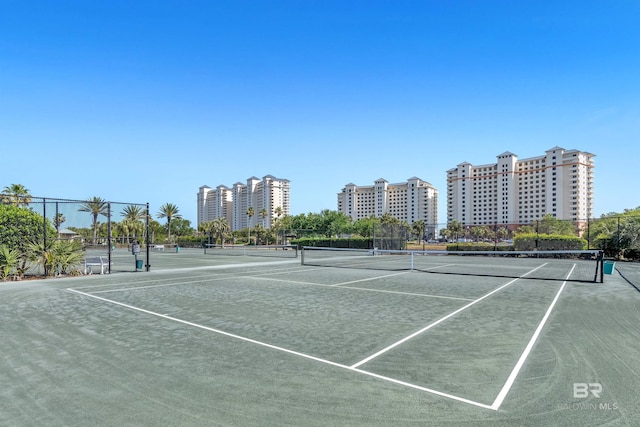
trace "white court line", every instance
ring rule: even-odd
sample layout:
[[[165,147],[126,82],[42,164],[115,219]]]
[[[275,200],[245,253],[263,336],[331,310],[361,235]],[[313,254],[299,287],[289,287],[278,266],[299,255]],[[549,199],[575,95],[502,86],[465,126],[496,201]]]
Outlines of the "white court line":
[[[479,407],[496,411],[500,408],[525,362],[566,285],[568,279],[575,268],[575,263],[558,292],[512,371],[493,403],[489,405],[446,393],[402,381],[357,368],[365,363],[431,328],[482,300],[512,284],[519,279],[515,279],[479,298],[422,329],[356,364],[349,366],[262,342],[176,318],[97,296],[67,287],[68,291],[127,308],[212,332],[298,356],[337,367],[411,388]],[[520,276],[520,278],[524,277],[543,267],[545,263]],[[324,286],[330,286],[308,283],[313,285]]]
[[[519,278],[516,278],[479,298],[460,308],[419,330],[408,336],[396,342],[351,366],[352,368],[356,368],[370,361],[400,345],[412,339],[430,329],[483,300],[519,280]],[[520,278],[524,277],[547,264],[545,263],[520,276]]]
[[[375,277],[371,278],[367,278],[345,282],[339,283],[330,286],[335,287],[339,287],[347,289],[351,289],[366,290],[376,292],[389,293],[396,294],[409,295],[424,296],[434,298],[449,299],[456,300],[469,301],[473,300],[470,298],[457,297],[442,295],[426,294],[416,293],[412,293],[397,291],[383,290],[363,288],[346,286],[343,285],[349,284],[380,279],[399,275],[412,273],[409,271],[405,271],[403,272]]]
[[[186,277],[183,279],[192,279],[194,280],[167,283],[163,283],[152,285],[142,286],[138,286],[123,288],[100,290],[93,291],[92,294],[107,293],[144,289],[149,289],[172,286],[181,286],[186,284],[210,282],[224,280],[239,278],[260,278],[260,276],[279,274],[288,274],[288,270],[284,271],[280,270],[277,272],[273,272],[259,273],[253,276],[249,275],[238,276],[237,274],[231,273],[222,273],[222,276],[217,276],[213,277],[209,276],[196,276]],[[166,278],[136,282],[136,284],[161,282],[165,282],[167,278]],[[95,287],[85,287],[76,288],[79,289],[95,289]],[[99,287],[113,286],[118,284],[111,284],[103,285]],[[294,272],[298,270],[290,270]]]
[[[568,278],[569,278],[576,266],[576,264],[574,264],[546,312],[520,357],[492,405],[490,409],[497,410],[499,409],[511,388],[515,380],[526,360],[539,336],[553,309],[567,283]]]
[[[448,264],[440,265],[437,266],[425,268],[421,268],[420,271],[428,271],[447,267],[457,265],[461,265],[459,264],[451,264],[452,263]]]
[[[370,372],[354,368],[349,366],[288,349],[216,329],[177,318],[163,314],[158,313],[138,307],[94,295],[67,287],[67,291],[98,300],[130,309],[136,311],[197,328],[268,348],[326,364],[386,381],[432,394],[487,409],[492,409],[489,405],[477,402],[457,396],[387,377]]]
[[[329,286],[338,287],[349,284],[362,282],[365,281],[376,280],[400,275],[409,273],[409,271],[405,271],[403,272],[402,272],[390,274],[380,276],[376,276],[371,278],[366,278],[339,283],[331,285]]]

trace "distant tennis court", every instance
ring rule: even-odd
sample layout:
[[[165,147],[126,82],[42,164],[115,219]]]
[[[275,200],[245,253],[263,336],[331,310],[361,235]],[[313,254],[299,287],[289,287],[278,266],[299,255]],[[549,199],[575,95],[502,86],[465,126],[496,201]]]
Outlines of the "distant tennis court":
[[[604,277],[604,283],[571,278],[579,269],[594,275],[595,260],[581,258],[557,268],[553,260],[532,258],[501,266],[511,274],[484,274],[479,267],[509,262],[493,257],[476,263],[476,272],[446,270],[452,259],[440,257],[416,258],[407,270],[407,253],[388,257],[350,254],[309,256],[218,253],[232,249],[213,248],[154,252],[150,257],[151,272],[136,271],[132,255],[124,252],[112,255],[116,273],[75,278],[0,284],[0,338],[3,363],[0,372],[0,425],[452,425],[477,423],[484,425],[640,425],[640,407],[635,393],[640,382],[640,293],[624,279],[638,274],[638,266],[617,264],[617,269]],[[348,267],[322,262],[351,255]],[[418,270],[444,269],[446,274],[423,274]],[[352,260],[373,264],[359,267]]]

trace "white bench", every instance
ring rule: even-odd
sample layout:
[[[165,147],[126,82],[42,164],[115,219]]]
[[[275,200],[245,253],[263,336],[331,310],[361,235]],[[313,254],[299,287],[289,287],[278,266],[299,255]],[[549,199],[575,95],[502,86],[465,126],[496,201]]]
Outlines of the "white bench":
[[[165,247],[164,245],[152,245],[151,248],[155,251],[164,251]]]
[[[95,266],[100,267],[100,274],[105,274],[105,271],[108,271],[108,257],[102,256],[95,256],[91,257],[86,257],[84,261],[84,274],[93,274],[93,267]]]

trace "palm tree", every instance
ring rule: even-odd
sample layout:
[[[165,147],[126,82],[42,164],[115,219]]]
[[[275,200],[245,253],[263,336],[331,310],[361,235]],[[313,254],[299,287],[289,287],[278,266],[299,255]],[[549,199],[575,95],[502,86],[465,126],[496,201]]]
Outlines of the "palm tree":
[[[93,240],[93,244],[96,244],[98,231],[98,215],[108,216],[108,202],[99,197],[93,197],[93,198],[85,200],[78,211],[91,213],[94,233]]]
[[[136,238],[138,233],[143,230],[143,226],[141,222],[145,218],[146,212],[140,206],[134,205],[127,205],[120,214],[125,218],[122,222],[122,229],[126,234],[127,238],[127,242],[129,242],[129,236],[132,231],[133,233],[133,237]]]
[[[266,208],[262,208],[260,211],[260,215],[262,218],[262,224],[266,229],[265,220],[268,215],[268,212],[267,212]]]
[[[212,224],[212,221],[207,221],[200,223],[198,227],[198,231],[199,231],[206,234],[208,238],[211,237]],[[211,243],[210,239],[207,243]]]
[[[230,228],[229,224],[225,218],[221,217],[211,221],[211,226],[210,230],[216,237],[216,243],[218,238],[219,238],[221,242],[221,246],[224,247],[224,240],[225,234],[229,232]]]
[[[2,198],[2,202],[12,204],[18,206],[27,206],[32,200],[29,190],[20,184],[12,184],[9,186],[5,186],[1,194]]]
[[[144,210],[140,206],[134,205],[130,205],[125,207],[121,213],[121,216],[127,219],[138,221],[143,220],[145,216]]]
[[[166,203],[161,206],[157,216],[159,219],[166,218],[167,220],[168,240],[171,241],[171,228],[170,224],[172,219],[177,218],[181,218],[183,217],[179,214],[179,210],[177,206],[171,203]]]
[[[247,216],[249,217],[248,226],[248,244],[249,244],[251,240],[250,236],[251,226],[251,218],[255,215],[255,211],[253,207],[249,207],[246,212]]]
[[[472,228],[471,228],[470,232],[473,237],[474,237],[476,241],[480,241],[482,239],[486,238],[489,234],[490,230],[485,226],[476,226]]]
[[[464,229],[462,225],[459,221],[455,220],[454,220],[448,224],[447,227],[448,228],[450,237],[453,237],[456,242],[462,233]]]
[[[65,216],[61,213],[58,213],[54,218],[53,222],[57,232],[59,233],[61,224],[65,222],[66,220]]]
[[[413,222],[412,227],[413,231],[423,243],[423,250],[425,250],[425,242],[424,235],[426,227],[426,223],[422,220],[418,220]]]
[[[500,240],[504,239],[505,238],[509,235],[509,231],[507,227],[501,226],[496,231],[496,238]]]
[[[274,210],[274,212],[277,216],[274,222],[276,234],[276,244],[277,242],[277,231],[279,231],[280,225],[280,219],[283,214],[283,210],[281,206],[277,206]],[[281,243],[284,244],[284,236]]]
[[[2,244],[0,247],[0,280],[4,281],[18,266],[19,261],[20,257],[20,253],[17,249],[13,248],[13,249],[6,245]]]
[[[256,240],[256,244],[262,244],[262,239],[265,228],[260,224],[256,224],[255,228]]]

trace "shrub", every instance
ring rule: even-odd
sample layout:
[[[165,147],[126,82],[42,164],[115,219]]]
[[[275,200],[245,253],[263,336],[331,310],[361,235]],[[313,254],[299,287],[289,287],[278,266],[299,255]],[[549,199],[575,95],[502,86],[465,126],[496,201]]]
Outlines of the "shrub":
[[[13,273],[17,267],[20,255],[19,251],[14,249],[10,249],[7,245],[0,245],[0,280],[5,281],[9,275]]]
[[[292,244],[300,246],[325,247],[345,248],[364,249],[372,249],[373,245],[372,240],[368,238],[357,237],[353,238],[331,238],[318,237],[314,238],[307,238],[295,239],[291,241]]]
[[[575,236],[559,235],[555,234],[538,234],[533,233],[529,234],[519,234],[514,237],[514,250],[522,251],[537,250],[584,250],[587,248],[588,244],[586,240]]]

